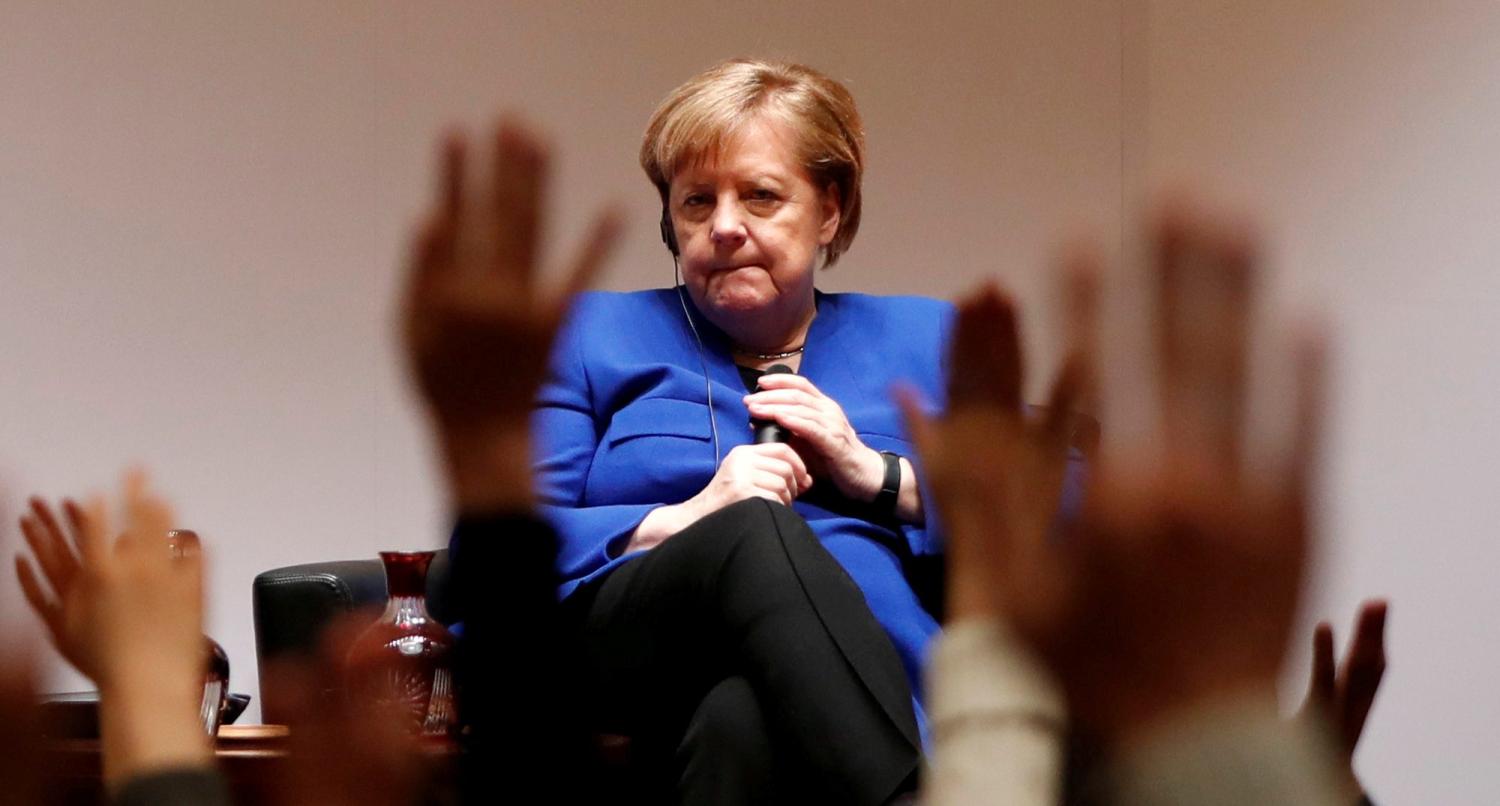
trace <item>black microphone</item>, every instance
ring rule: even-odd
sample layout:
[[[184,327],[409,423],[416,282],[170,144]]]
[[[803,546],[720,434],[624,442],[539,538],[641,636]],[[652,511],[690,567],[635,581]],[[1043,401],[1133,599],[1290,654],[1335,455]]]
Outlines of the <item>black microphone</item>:
[[[752,418],[750,423],[754,433],[753,444],[784,443],[790,441],[791,433],[773,420],[768,420]],[[764,375],[783,373],[788,374],[796,374],[788,365],[778,363],[771,366],[764,371]],[[758,381],[754,392],[762,391]]]

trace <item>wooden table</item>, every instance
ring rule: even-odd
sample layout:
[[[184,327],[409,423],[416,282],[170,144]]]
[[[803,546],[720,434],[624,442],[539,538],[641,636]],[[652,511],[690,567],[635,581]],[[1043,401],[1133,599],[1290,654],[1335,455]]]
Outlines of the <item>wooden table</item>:
[[[257,806],[275,804],[276,788],[285,771],[289,739],[283,727],[250,725],[246,726],[225,726],[215,747],[216,764],[227,780],[235,803],[239,806]],[[97,739],[48,740],[42,752],[46,772],[45,803],[61,806],[92,806],[105,803],[102,782],[100,743]],[[433,756],[440,768],[456,759],[457,747],[450,743],[424,743],[424,749]]]

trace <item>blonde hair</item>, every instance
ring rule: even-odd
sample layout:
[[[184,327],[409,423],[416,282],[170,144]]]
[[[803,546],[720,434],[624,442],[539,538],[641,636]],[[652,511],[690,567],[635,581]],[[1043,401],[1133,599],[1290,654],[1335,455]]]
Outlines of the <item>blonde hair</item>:
[[[832,241],[823,248],[823,266],[830,266],[849,248],[858,229],[861,209],[861,185],[864,162],[864,131],[853,97],[842,84],[813,69],[799,64],[735,58],[715,65],[673,90],[655,110],[646,128],[640,152],[640,164],[666,203],[671,179],[681,168],[710,156],[735,137],[742,127],[765,114],[788,125],[794,136],[795,157],[822,193],[832,183],[840,195],[840,222]]]

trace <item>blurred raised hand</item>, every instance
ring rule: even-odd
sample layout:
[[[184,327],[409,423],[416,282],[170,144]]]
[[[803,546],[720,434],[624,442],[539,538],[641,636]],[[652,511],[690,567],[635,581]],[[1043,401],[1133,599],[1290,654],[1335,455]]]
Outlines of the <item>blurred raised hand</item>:
[[[947,536],[948,595],[947,612],[950,619],[1002,617],[1032,622],[1054,618],[1044,612],[1062,604],[1067,577],[1056,572],[1057,549],[1049,537],[1057,514],[1067,465],[1073,415],[1086,391],[1091,370],[1082,344],[1071,350],[1044,410],[1030,412],[1023,404],[1024,366],[1015,304],[991,282],[960,300],[953,344],[947,413],[939,420],[924,416],[915,397],[902,393],[901,402],[944,523]],[[1083,302],[1093,297],[1088,278],[1075,273],[1069,296]]]
[[[88,603],[82,586],[78,584],[81,564],[78,552],[82,544],[86,518],[81,507],[71,499],[64,500],[62,508],[67,520],[66,530],[52,508],[42,498],[34,497],[29,500],[29,511],[20,518],[20,526],[32,558],[17,553],[15,560],[16,573],[26,599],[45,627],[49,638],[62,656],[85,676],[97,681],[96,641],[91,634],[92,624],[85,609]]]
[[[168,504],[150,489],[145,473],[134,471],[125,475],[119,502],[119,530],[107,499],[98,495],[85,508],[70,499],[63,503],[69,538],[53,512],[41,499],[32,499],[30,512],[22,518],[22,529],[54,597],[47,594],[30,561],[18,557],[17,568],[24,591],[60,652],[100,687],[100,725],[106,786],[112,789],[134,776],[159,769],[209,765],[212,756],[199,717],[204,671],[202,557],[195,542],[181,545],[179,553],[170,551],[167,536],[173,517]]]
[[[1356,617],[1352,638],[1342,662],[1337,662],[1333,627],[1329,622],[1320,622],[1314,630],[1313,657],[1308,695],[1299,716],[1321,721],[1332,734],[1344,763],[1343,773],[1346,783],[1353,788],[1362,789],[1353,770],[1353,757],[1386,669],[1385,626],[1388,604],[1385,600],[1377,599],[1363,602]]]
[[[1105,742],[1120,742],[1179,711],[1248,693],[1270,695],[1284,657],[1310,542],[1308,486],[1320,431],[1321,345],[1310,338],[1294,348],[1296,403],[1292,435],[1269,472],[1254,471],[1246,461],[1243,435],[1255,261],[1247,238],[1202,216],[1181,212],[1164,216],[1156,231],[1152,265],[1154,361],[1142,362],[1142,378],[1154,379],[1159,439],[1149,453],[1109,457],[1091,469],[1084,513],[1053,541],[1046,536],[1057,502],[1061,427],[1050,421],[1089,385],[1088,346],[1097,342],[1093,295],[1100,270],[1088,260],[1077,261],[1069,273],[1073,350],[1047,418],[1031,422],[1019,415],[1020,361],[1010,306],[991,291],[963,306],[970,323],[989,321],[987,334],[968,344],[962,318],[954,355],[955,376],[976,389],[955,388],[951,412],[939,422],[916,424],[924,462],[956,550],[974,552],[993,580],[992,604],[1042,657],[1064,687],[1076,721]]]
[[[369,626],[370,613],[346,615],[325,629],[317,654],[306,660],[280,661],[267,671],[269,682],[284,698],[288,713],[292,715],[285,763],[281,774],[268,786],[272,802],[289,806],[314,803],[320,806],[408,806],[415,803],[449,802],[439,795],[439,785],[452,786],[436,778],[450,759],[442,743],[412,735],[405,728],[406,722],[391,704],[356,703],[346,696],[345,663],[352,642]]]
[[[593,283],[619,236],[619,215],[611,210],[599,213],[557,288],[543,290],[539,255],[547,188],[548,149],[542,140],[514,121],[502,121],[492,139],[493,173],[480,181],[468,182],[469,145],[461,135],[448,136],[442,147],[438,198],[415,240],[401,304],[403,339],[413,377],[436,426],[458,499],[475,498],[480,504],[515,495],[522,501],[530,485],[512,476],[527,463],[527,433],[532,405],[548,363],[553,339],[573,296]],[[502,486],[493,480],[499,465],[513,465]]]

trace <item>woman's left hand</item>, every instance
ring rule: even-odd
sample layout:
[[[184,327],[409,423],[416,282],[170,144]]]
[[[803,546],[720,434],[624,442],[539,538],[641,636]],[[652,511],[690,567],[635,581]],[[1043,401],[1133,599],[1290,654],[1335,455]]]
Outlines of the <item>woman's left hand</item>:
[[[824,394],[805,377],[788,373],[775,373],[762,376],[759,380],[760,390],[743,398],[753,418],[776,421],[794,435],[794,446],[807,448],[802,457],[814,475],[830,479],[847,498],[866,502],[873,501],[880,491],[884,478],[884,458],[860,440],[839,404]]]

